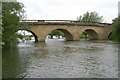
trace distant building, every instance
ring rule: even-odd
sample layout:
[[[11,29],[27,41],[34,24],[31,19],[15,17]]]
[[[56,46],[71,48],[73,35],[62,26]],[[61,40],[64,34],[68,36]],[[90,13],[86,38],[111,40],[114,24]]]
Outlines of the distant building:
[[[120,16],[120,0],[118,3],[118,16]]]

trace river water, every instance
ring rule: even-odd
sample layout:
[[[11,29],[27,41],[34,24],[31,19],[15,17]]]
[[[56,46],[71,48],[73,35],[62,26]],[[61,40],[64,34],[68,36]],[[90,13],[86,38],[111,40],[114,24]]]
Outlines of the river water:
[[[118,47],[119,43],[111,41],[105,40],[83,40],[79,41],[57,41],[37,42],[38,43],[30,42],[16,44],[14,43],[10,44],[13,46],[9,47],[4,47],[3,50],[2,60],[3,74],[2,73],[3,78],[118,78]]]

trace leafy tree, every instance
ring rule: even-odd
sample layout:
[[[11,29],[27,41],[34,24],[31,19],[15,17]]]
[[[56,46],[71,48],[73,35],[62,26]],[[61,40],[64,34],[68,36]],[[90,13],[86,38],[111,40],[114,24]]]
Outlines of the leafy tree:
[[[78,22],[79,21],[92,22],[101,22],[99,23],[103,22],[103,16],[99,16],[98,13],[96,13],[95,11],[90,13],[88,12],[86,12],[83,16],[77,17]]]
[[[58,36],[64,35],[64,33],[58,30],[54,30],[48,35],[52,36],[50,37],[53,38],[53,36],[59,35]]]
[[[23,15],[25,11],[24,11],[23,7],[25,6],[21,3],[15,2],[3,2],[2,5],[2,14],[3,18],[2,16],[3,28],[4,30],[2,32],[2,41],[5,43],[9,43],[15,41],[16,41],[16,36],[15,32],[17,31],[18,27],[17,27],[19,23],[19,19],[20,20],[24,18],[24,15]]]
[[[2,16],[0,14],[0,46],[2,43],[2,29],[3,31],[2,24]]]
[[[85,30],[81,35],[80,38],[83,39],[87,39],[88,37],[88,35]]]
[[[114,19],[112,25],[112,32],[111,39],[113,40],[120,41],[120,15],[119,17]]]
[[[2,43],[2,29],[3,31],[2,24],[2,3],[0,1],[0,46]]]

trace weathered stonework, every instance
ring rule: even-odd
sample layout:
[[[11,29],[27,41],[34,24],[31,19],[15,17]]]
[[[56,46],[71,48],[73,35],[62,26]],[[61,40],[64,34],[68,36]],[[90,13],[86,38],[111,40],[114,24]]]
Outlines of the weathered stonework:
[[[108,36],[111,32],[111,28],[110,26],[112,25],[108,24],[103,24],[101,23],[98,25],[99,24],[95,25],[91,24],[93,25],[85,25],[78,23],[70,22],[72,23],[60,23],[56,22],[58,23],[48,22],[50,23],[46,22],[48,23],[44,22],[36,22],[34,23],[30,23],[34,25],[29,25],[29,29],[27,30],[29,30],[36,35],[37,39],[36,37],[36,42],[37,40],[40,41],[45,41],[46,36],[50,33],[48,32],[50,32],[57,29],[58,30],[62,31],[65,35],[68,41],[69,40],[80,40],[80,35],[85,31],[87,32],[91,40],[92,39],[108,39]]]

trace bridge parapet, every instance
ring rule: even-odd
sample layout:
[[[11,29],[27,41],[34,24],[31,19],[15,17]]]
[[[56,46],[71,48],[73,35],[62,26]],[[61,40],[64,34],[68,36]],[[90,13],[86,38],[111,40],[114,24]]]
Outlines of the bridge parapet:
[[[92,22],[87,22],[81,21],[67,20],[23,20],[19,22],[23,23],[22,22],[24,23],[28,23],[30,25],[72,25],[85,26],[99,26],[102,27],[100,26],[104,27],[112,25],[108,23],[104,23]]]
[[[70,22],[74,22],[71,20],[22,20],[19,22],[45,22],[43,23],[48,22],[59,22],[57,23],[64,22],[62,23]]]

